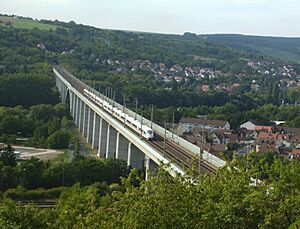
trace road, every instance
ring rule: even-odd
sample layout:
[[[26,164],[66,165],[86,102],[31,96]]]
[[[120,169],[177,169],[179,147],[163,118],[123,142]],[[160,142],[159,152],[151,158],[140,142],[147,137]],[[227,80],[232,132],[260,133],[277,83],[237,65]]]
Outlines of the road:
[[[61,154],[65,153],[64,152],[60,150],[47,149],[30,147],[18,146],[14,146],[16,145],[12,146],[15,150],[16,151],[20,152],[20,159],[30,159],[31,157],[35,157],[40,159],[43,160],[50,160],[54,159]]]

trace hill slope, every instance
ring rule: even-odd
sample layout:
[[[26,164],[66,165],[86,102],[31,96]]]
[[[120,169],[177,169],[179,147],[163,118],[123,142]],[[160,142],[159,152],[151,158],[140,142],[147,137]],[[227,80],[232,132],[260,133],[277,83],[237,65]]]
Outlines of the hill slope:
[[[42,30],[56,30],[59,26],[49,24],[38,21],[39,20],[34,20],[30,18],[17,17],[3,16],[0,15],[0,26],[11,27],[22,29],[32,29],[36,28]]]
[[[286,60],[300,62],[300,38],[294,38],[272,37],[251,36],[230,34],[229,35],[221,34],[217,34],[215,35],[199,35],[198,37],[201,39],[219,44],[225,45],[237,49],[252,53],[267,55]]]

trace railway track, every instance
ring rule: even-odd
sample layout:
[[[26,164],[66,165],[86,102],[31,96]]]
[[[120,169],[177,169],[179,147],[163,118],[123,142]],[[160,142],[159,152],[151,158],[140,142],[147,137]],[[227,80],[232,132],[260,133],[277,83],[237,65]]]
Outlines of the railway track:
[[[172,161],[176,164],[181,167],[188,168],[192,168],[196,169],[201,172],[211,173],[215,173],[217,169],[203,160],[201,159],[199,163],[199,159],[193,154],[185,150],[181,147],[175,143],[167,139],[166,140],[166,145],[164,145],[164,138],[156,133],[154,140],[148,143],[151,144],[156,148],[159,149],[166,158]],[[199,165],[200,164],[200,171],[199,169]]]
[[[153,141],[149,141],[149,144],[155,148],[166,158],[171,161],[174,161],[175,164],[182,168],[197,168],[200,172],[204,172],[212,174],[216,172],[217,168],[202,159],[199,161],[196,156],[180,146],[174,142],[166,139],[166,145],[164,145],[164,137],[160,136],[159,134],[155,133],[155,137]],[[69,83],[81,93],[83,94],[84,88],[86,87],[85,84],[71,74],[60,66],[56,66],[57,70],[62,73]],[[91,101],[96,105],[96,102]],[[198,168],[200,163],[200,169]]]

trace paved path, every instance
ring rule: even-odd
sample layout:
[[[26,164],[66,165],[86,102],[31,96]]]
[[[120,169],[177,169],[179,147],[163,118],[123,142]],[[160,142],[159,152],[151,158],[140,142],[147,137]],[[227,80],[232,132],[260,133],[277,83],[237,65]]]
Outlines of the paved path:
[[[43,160],[50,160],[56,158],[58,155],[63,153],[63,151],[50,149],[46,149],[30,147],[18,146],[12,146],[15,150],[16,151],[20,152],[20,159],[30,159],[31,157],[35,157],[40,159]]]

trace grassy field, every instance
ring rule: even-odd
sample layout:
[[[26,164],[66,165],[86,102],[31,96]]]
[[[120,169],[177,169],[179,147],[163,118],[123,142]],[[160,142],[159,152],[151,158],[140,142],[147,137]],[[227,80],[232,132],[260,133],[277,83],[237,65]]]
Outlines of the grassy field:
[[[15,28],[28,29],[32,29],[37,28],[41,30],[51,30],[49,29],[55,30],[58,26],[48,24],[40,22],[36,20],[27,19],[23,18],[17,18],[4,16],[0,16],[0,21],[1,21],[0,25],[4,26],[8,26],[7,23],[11,23],[11,25]]]

